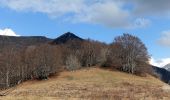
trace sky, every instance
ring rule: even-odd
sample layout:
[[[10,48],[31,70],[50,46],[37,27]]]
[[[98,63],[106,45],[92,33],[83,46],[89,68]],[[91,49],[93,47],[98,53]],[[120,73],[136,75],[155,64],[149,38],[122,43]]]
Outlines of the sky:
[[[81,37],[86,39],[89,38],[103,42],[109,43],[113,42],[114,38],[124,33],[128,33],[136,36],[140,38],[145,44],[151,57],[151,64],[162,67],[170,62],[170,5],[170,0],[0,0],[0,35],[23,36],[45,36],[51,38],[55,38],[61,35],[66,32],[72,32]]]

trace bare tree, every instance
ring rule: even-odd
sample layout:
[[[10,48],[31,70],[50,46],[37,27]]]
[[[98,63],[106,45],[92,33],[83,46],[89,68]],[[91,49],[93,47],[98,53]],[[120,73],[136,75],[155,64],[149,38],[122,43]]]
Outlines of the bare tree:
[[[96,41],[89,40],[87,41],[86,41],[82,43],[82,47],[81,47],[79,56],[78,56],[83,67],[84,66],[88,66],[89,67],[97,65],[99,63],[99,59],[98,58],[101,52],[100,52],[102,47],[101,47],[100,43]]]
[[[5,78],[6,87],[9,87],[15,85],[20,78],[20,63],[21,59],[19,55],[17,54],[20,54],[16,51],[19,51],[14,47],[11,47],[7,48],[3,48],[3,53],[2,51],[1,56],[3,56],[1,59],[1,68],[3,65],[3,71],[2,69],[3,77],[4,78]]]
[[[115,53],[115,51],[113,52],[120,61],[121,62],[120,66],[121,64],[121,69],[126,72],[134,74],[136,70],[137,71],[140,68],[145,68],[146,66],[149,62],[149,56],[147,50],[147,48],[145,46],[138,37],[133,36],[129,34],[123,34],[123,36],[120,36],[116,37],[114,43],[111,45],[115,45],[117,47],[113,49],[117,49]]]
[[[67,70],[71,70],[71,71],[79,69],[81,66],[79,61],[75,55],[71,55],[67,57],[66,64],[66,68]]]
[[[61,57],[61,54],[56,46],[52,46],[47,44],[45,45],[41,45],[37,47],[36,48],[33,52],[34,56],[33,57],[33,64],[35,65],[33,65],[35,69],[34,72],[35,77],[41,79],[47,79],[50,74],[58,72],[61,70],[61,59],[60,61]]]
[[[36,68],[34,62],[35,64],[34,60],[35,62],[35,54],[36,46],[27,46],[29,47],[25,47],[23,50],[21,54],[22,60],[22,81],[30,79],[34,78],[33,77],[33,73]]]
[[[115,45],[115,43],[111,43],[113,44],[109,45],[108,49],[107,47],[107,52],[105,51],[106,52],[105,56],[106,60],[104,64],[105,67],[110,67],[114,69],[119,69],[121,65],[120,52],[119,46]]]

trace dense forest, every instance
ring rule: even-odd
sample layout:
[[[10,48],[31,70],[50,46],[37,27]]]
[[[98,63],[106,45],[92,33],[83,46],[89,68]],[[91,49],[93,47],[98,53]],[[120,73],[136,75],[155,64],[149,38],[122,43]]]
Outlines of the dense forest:
[[[150,57],[147,51],[146,47],[138,37],[128,34],[124,34],[121,36],[115,37],[114,41],[110,44],[101,43],[101,42],[88,39],[86,40],[78,37],[71,33],[67,33],[54,40],[40,37],[39,36],[39,40],[31,40],[19,39],[24,42],[18,41],[17,43],[11,42],[1,42],[0,55],[0,88],[6,88],[17,85],[24,81],[32,79],[36,79],[40,80],[44,79],[48,79],[48,77],[54,74],[57,74],[63,70],[67,70],[71,71],[83,68],[97,66],[105,68],[109,68],[115,70],[117,70],[132,74],[139,75],[145,75],[146,73],[153,74],[152,68],[149,64]],[[15,36],[11,38],[16,39]],[[21,36],[16,38],[22,38]],[[28,44],[28,40],[30,41]]]

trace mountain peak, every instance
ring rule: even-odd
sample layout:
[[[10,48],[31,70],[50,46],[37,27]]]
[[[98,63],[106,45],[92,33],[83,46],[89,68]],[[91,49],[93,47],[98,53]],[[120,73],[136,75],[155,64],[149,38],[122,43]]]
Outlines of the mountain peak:
[[[75,34],[71,32],[67,32],[62,35],[71,35],[69,36],[74,35],[75,35]]]
[[[77,36],[73,33],[69,32],[65,33],[57,38],[53,40],[55,41],[52,42],[52,44],[63,44],[67,42],[68,41],[72,40],[83,41],[83,39]]]

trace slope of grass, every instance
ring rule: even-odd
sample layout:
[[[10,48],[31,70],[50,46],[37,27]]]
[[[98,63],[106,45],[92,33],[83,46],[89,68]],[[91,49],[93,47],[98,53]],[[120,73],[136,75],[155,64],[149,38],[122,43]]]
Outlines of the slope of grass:
[[[49,79],[50,80],[38,81],[34,80],[32,81],[28,81],[17,86],[15,89],[8,93],[8,95],[4,97],[0,97],[0,100],[2,99],[7,100],[46,100],[67,99],[80,99],[101,100],[105,99],[116,100],[148,100],[160,100],[158,99],[169,100],[170,98],[168,94],[169,91],[165,90],[161,87],[168,87],[167,85],[157,79],[152,77],[148,75],[147,77],[139,77],[116,71],[102,70],[104,69],[94,68],[90,68],[72,72],[62,72],[59,76],[55,76]]]

